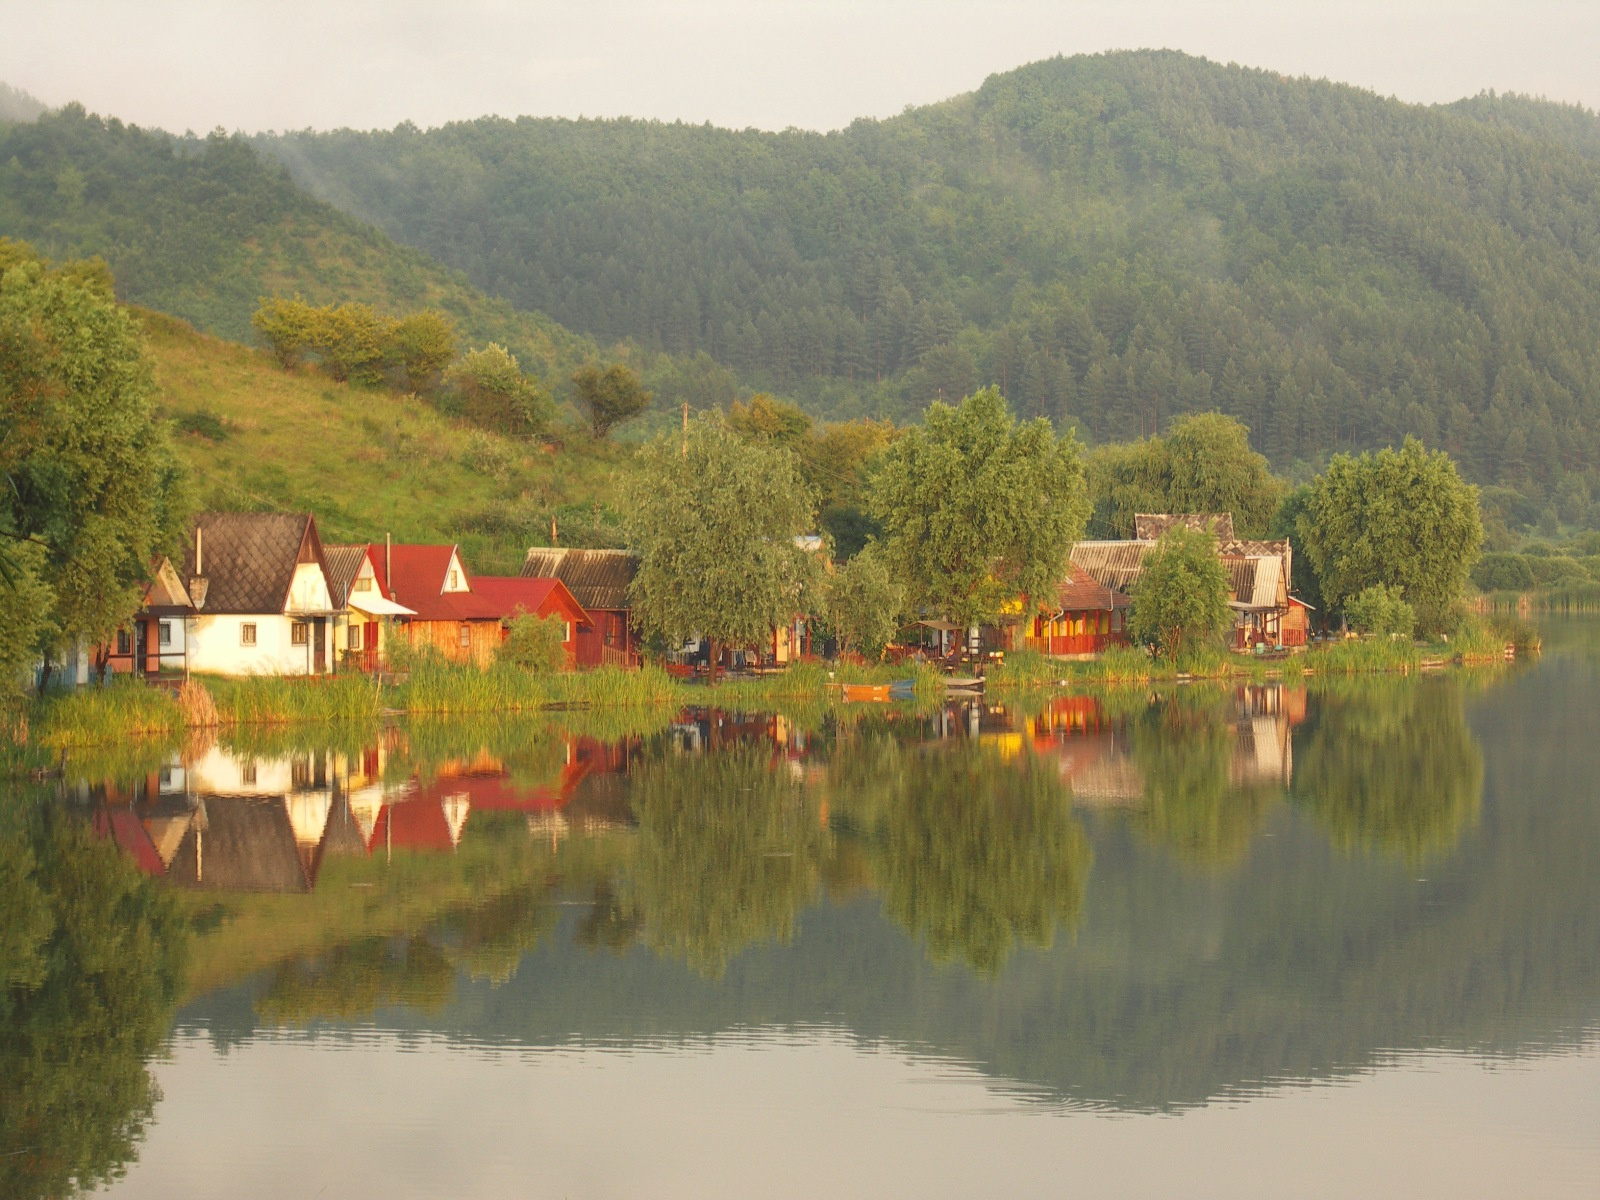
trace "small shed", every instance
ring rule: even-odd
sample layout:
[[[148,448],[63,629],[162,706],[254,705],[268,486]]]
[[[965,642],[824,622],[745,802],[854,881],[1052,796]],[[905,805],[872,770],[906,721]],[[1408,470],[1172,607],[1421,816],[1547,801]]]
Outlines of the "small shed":
[[[577,665],[579,629],[592,619],[559,578],[538,578],[477,576],[472,579],[473,591],[499,613],[504,637],[509,621],[521,614],[560,619],[564,626],[563,646],[569,669]]]
[[[612,549],[558,548],[535,547],[529,550],[520,575],[527,579],[560,579],[587,617],[577,630],[576,663],[581,667],[612,665],[631,667],[639,665],[639,637],[631,619],[632,606],[629,591],[640,561],[631,551]]]

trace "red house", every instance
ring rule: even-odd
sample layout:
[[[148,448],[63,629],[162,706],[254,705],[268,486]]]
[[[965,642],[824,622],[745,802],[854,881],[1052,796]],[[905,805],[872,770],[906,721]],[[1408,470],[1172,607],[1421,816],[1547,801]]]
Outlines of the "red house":
[[[1095,654],[1113,645],[1127,645],[1129,640],[1125,630],[1126,611],[1132,601],[1125,592],[1098,582],[1075,562],[1069,564],[1069,577],[1059,585],[1055,612],[1035,615],[1026,643],[1027,647],[1051,655]]]
[[[547,618],[553,617],[562,621],[565,627],[563,645],[569,669],[578,664],[579,630],[590,621],[590,616],[560,579],[551,578],[498,577],[477,576],[472,579],[473,592],[496,611],[504,624],[519,614],[527,614]]]
[[[629,589],[638,569],[638,556],[622,549],[530,548],[520,575],[528,579],[559,579],[587,614],[587,620],[578,626],[577,665],[583,667],[614,665],[629,667],[639,666],[640,639],[632,623]]]
[[[398,618],[397,631],[403,633],[415,648],[432,647],[448,660],[488,666],[503,637],[500,613],[492,603],[476,593],[455,545],[391,544],[374,543],[368,547],[379,589],[385,598],[413,611],[411,615]]]

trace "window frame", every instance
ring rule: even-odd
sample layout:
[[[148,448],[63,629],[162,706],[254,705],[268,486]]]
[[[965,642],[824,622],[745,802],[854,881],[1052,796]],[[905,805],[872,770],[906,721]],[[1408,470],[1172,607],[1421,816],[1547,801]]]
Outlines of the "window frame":
[[[259,643],[258,636],[258,625],[254,622],[245,622],[240,624],[240,646],[256,647]]]
[[[291,646],[310,646],[310,623],[305,621],[292,621],[291,626]]]

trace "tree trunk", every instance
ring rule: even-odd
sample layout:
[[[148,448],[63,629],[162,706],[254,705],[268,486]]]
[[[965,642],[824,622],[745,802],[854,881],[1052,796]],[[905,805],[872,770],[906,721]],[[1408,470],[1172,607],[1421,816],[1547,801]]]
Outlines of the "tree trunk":
[[[37,690],[38,696],[42,698],[45,694],[53,669],[51,655],[47,651],[42,657],[42,662]]]
[[[708,651],[708,681],[713,686],[717,683],[719,666],[718,644],[716,639],[707,637]]]

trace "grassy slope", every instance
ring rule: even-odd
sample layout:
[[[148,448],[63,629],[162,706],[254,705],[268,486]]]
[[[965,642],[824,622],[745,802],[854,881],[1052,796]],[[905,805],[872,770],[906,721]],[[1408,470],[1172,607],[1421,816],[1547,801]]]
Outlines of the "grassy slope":
[[[164,414],[192,427],[194,413],[220,419],[221,437],[181,431],[176,439],[182,456],[195,472],[199,501],[206,507],[313,511],[325,541],[381,540],[387,530],[397,541],[460,542],[470,569],[482,573],[513,572],[530,544],[547,544],[550,513],[566,514],[608,502],[627,452],[576,436],[556,452],[452,423],[420,400],[338,384],[307,371],[291,374],[279,370],[263,352],[196,332],[184,322],[154,312],[142,312]]]

